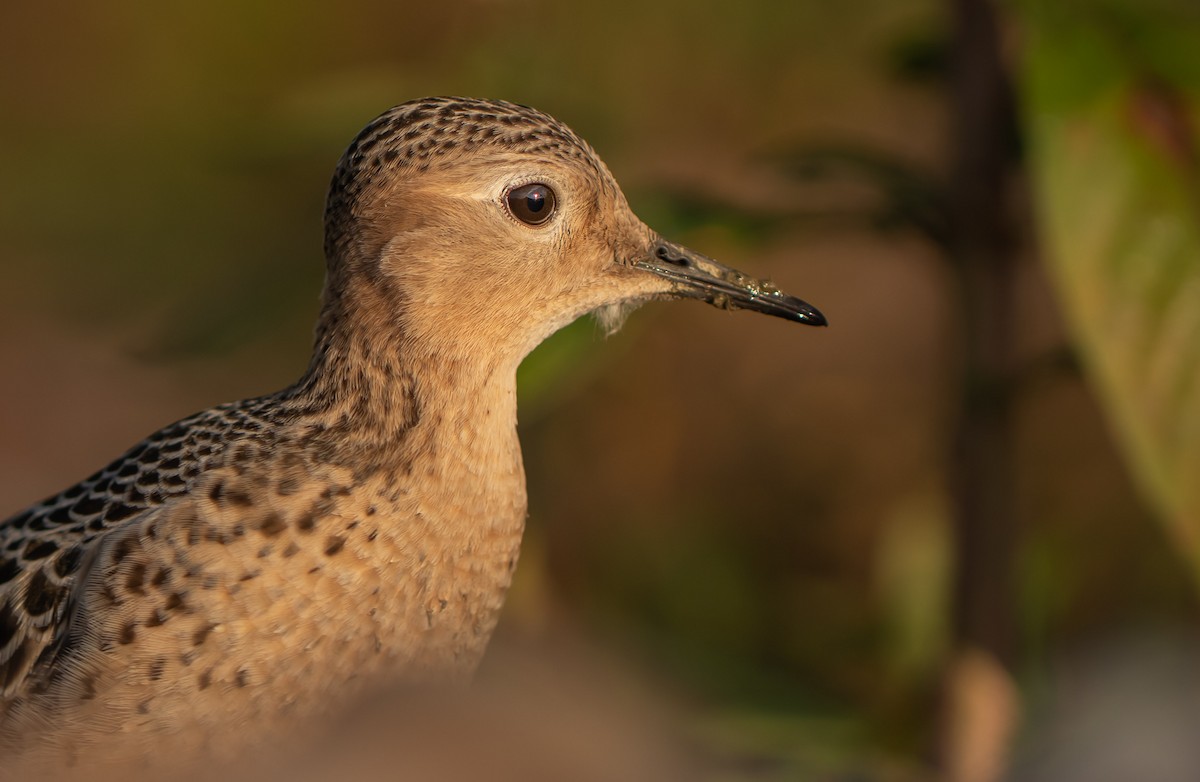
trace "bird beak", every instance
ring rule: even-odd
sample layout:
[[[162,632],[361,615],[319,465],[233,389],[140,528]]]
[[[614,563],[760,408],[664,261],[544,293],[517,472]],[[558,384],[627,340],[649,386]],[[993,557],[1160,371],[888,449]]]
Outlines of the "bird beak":
[[[800,299],[784,293],[768,281],[760,281],[674,243],[659,239],[652,245],[649,257],[634,262],[634,266],[672,281],[674,295],[701,299],[722,309],[747,309],[801,323],[818,326],[828,325],[826,319],[817,309]]]

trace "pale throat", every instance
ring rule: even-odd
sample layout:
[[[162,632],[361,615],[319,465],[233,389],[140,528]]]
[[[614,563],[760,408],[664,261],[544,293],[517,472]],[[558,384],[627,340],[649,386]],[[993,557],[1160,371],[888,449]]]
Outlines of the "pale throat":
[[[310,371],[294,390],[297,403],[303,399],[338,435],[326,445],[335,458],[355,470],[367,464],[375,482],[396,486],[398,504],[419,503],[424,517],[441,525],[462,525],[497,533],[522,527],[525,514],[525,481],[517,430],[516,368],[523,355],[515,346],[486,338],[487,321],[478,323],[478,333],[467,319],[448,313],[421,323],[405,323],[402,304],[378,287],[357,286],[356,297],[336,296],[325,302]],[[411,486],[406,500],[400,491]]]
[[[414,479],[428,479],[430,513],[451,509],[447,523],[464,520],[473,532],[488,534],[523,527],[526,500],[524,471],[518,435],[515,368],[476,360],[462,362],[443,359],[422,369],[418,396],[421,406],[421,420],[412,432]],[[423,468],[425,476],[415,474]]]

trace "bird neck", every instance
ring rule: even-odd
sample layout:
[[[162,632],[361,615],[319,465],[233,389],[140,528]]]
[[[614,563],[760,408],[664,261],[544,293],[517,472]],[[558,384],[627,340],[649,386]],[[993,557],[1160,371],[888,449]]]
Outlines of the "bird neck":
[[[462,357],[454,347],[422,344],[399,327],[369,313],[327,310],[318,329],[314,357],[307,373],[274,407],[290,409],[280,440],[294,443],[311,476],[330,485],[321,499],[323,515],[339,530],[347,520],[368,537],[353,546],[358,563],[371,573],[388,575],[389,583],[368,597],[347,592],[346,638],[363,629],[359,619],[369,607],[372,617],[367,658],[354,674],[368,682],[371,666],[388,665],[387,660],[406,659],[407,674],[458,679],[476,666],[497,619],[517,561],[527,508],[524,474],[516,428],[515,366],[499,357]]]
[[[407,334],[401,321],[371,310],[348,310],[336,300],[326,303],[318,326],[313,357],[305,376],[283,394],[294,419],[307,421],[314,436],[310,439],[322,460],[349,467],[359,473],[401,469],[411,471],[415,462],[436,465],[448,460],[455,465],[465,464],[519,466],[520,458],[516,427],[515,363],[500,355],[463,355],[444,346],[424,344]]]

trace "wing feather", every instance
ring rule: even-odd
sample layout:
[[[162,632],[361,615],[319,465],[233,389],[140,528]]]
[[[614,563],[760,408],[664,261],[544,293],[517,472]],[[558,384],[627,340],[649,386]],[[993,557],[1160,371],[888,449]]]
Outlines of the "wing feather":
[[[270,406],[269,396],[216,407],[181,420],[147,437],[105,468],[65,490],[0,523],[0,714],[4,714],[4,704],[18,697],[30,686],[32,672],[49,668],[69,633],[80,573],[112,532],[136,530],[153,512],[188,492],[205,472],[223,466],[229,446],[262,430],[264,410]]]

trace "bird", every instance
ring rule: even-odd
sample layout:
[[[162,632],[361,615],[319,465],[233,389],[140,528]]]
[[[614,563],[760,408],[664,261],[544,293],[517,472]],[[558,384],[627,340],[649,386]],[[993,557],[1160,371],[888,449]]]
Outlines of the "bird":
[[[399,104],[368,123],[340,157],[329,188],[324,217],[326,274],[310,364],[297,382],[275,393],[211,407],[153,433],[91,476],[0,523],[0,778],[53,762],[81,769],[100,762],[153,762],[205,755],[234,757],[383,683],[452,684],[468,681],[483,655],[516,566],[527,513],[525,478],[516,426],[516,368],[551,333],[590,312],[611,330],[636,306],[655,299],[698,299],[725,309],[745,309],[809,325],[826,325],[824,315],[804,301],[660,236],[635,216],[609,170],[590,146],[564,124],[533,108],[500,100],[437,96]]]

